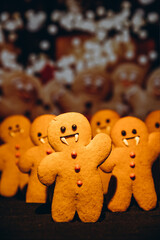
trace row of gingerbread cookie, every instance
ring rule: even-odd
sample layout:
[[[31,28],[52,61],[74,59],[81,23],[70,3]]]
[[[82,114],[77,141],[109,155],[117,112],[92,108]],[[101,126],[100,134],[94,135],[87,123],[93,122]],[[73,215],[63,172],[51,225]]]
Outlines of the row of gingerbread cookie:
[[[28,153],[28,161],[23,162],[23,171],[30,171],[31,169],[33,170],[32,166],[34,165],[36,169],[36,164],[32,162],[31,158],[33,158],[34,154],[32,153],[36,152],[35,157],[36,160],[37,156],[38,155],[42,157],[42,158],[47,154],[51,153],[52,150],[48,148],[48,150],[47,151],[45,146],[45,150],[44,152],[44,147],[42,151],[41,150],[41,154],[39,154],[39,149],[34,147],[32,150],[34,151],[32,152],[31,150],[29,155]],[[39,141],[43,143],[45,143],[45,140],[47,136],[42,134],[42,132],[37,132],[34,130],[33,129],[32,133],[34,132],[32,140],[35,142],[33,143],[39,143]],[[36,195],[35,191],[36,189],[36,183],[35,186],[34,184],[35,180],[36,176],[33,172],[37,172],[32,170],[32,181],[30,181],[30,188],[29,192],[30,192],[29,198],[32,199],[33,195]],[[19,130],[17,129],[14,130],[13,128],[11,131],[11,126],[9,126],[8,129],[10,129],[10,133],[9,135],[13,137],[17,132],[18,134],[24,132],[24,129],[19,126]],[[80,172],[80,165],[78,164],[76,164],[75,168],[75,172],[78,173]],[[67,145],[68,147],[68,143],[65,137],[62,138],[62,143]],[[81,180],[77,181],[77,186],[81,187],[83,184]],[[75,152],[73,150],[72,157],[72,158],[76,158],[77,156]],[[20,149],[20,145],[19,147],[17,143],[15,147],[18,151]],[[76,124],[74,124],[75,126],[72,125],[73,131],[77,130],[75,129]],[[38,124],[34,124],[36,127],[41,125],[40,122]],[[21,155],[16,153],[16,157],[21,157],[19,156]],[[62,126],[63,128],[62,132],[63,131],[65,132],[64,128],[66,127]],[[16,128],[18,127],[17,123],[16,125],[15,124]],[[77,139],[77,134],[74,135],[76,136],[75,138]],[[44,124],[44,119],[42,121]],[[4,130],[4,125],[3,128]],[[37,191],[38,193],[38,188]],[[46,123],[45,125],[47,125]],[[45,151],[45,155],[44,153]],[[33,188],[33,184],[34,186]],[[38,131],[38,128],[37,129]],[[74,129],[76,130],[73,130]],[[77,141],[76,142],[77,144]]]
[[[98,110],[108,108],[117,111],[121,116],[132,115],[142,119],[144,119],[148,113],[148,112],[159,109],[160,100],[159,99],[160,72],[159,68],[156,69],[147,76],[145,68],[134,63],[122,63],[116,66],[111,72],[107,72],[104,68],[97,67],[93,69],[93,68],[79,72],[75,77],[72,82],[66,83],[61,79],[51,79],[47,84],[43,85],[41,84],[40,79],[30,75],[27,75],[25,71],[2,72],[0,75],[0,97],[1,95],[0,106],[1,110],[0,117],[3,118],[11,114],[23,114],[33,120],[34,119],[41,114],[53,113],[57,115],[63,112],[74,111],[79,112],[90,117]],[[145,83],[143,82],[145,78]]]

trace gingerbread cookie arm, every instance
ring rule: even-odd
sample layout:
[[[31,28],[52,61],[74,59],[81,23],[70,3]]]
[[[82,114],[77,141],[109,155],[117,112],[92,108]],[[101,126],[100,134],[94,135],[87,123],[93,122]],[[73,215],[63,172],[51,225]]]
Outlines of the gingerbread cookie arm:
[[[27,173],[31,170],[34,160],[35,156],[36,157],[38,156],[34,153],[36,153],[36,148],[38,147],[32,147],[23,154],[18,163],[18,166],[21,172],[26,173]]]
[[[95,161],[97,167],[99,165],[107,158],[111,151],[111,139],[108,135],[103,133],[100,133],[96,135],[87,146],[86,148],[88,151],[90,155],[91,159],[93,159]],[[92,153],[93,158],[91,156]]]
[[[150,157],[152,163],[154,162],[160,153],[160,132],[154,132],[150,134],[149,133],[149,138],[148,143],[151,149],[151,155],[153,155],[151,159]]]
[[[117,156],[119,156],[117,152],[118,152],[117,149],[113,149],[111,153],[107,159],[104,163],[100,165],[100,169],[105,172],[110,173],[108,172],[112,172],[113,168],[115,167],[116,163]]]
[[[4,167],[5,161],[4,162],[4,157],[6,150],[6,144],[5,144],[1,146],[0,149],[0,171],[2,171]]]
[[[47,186],[48,186],[54,183],[55,179],[59,172],[59,166],[60,162],[59,155],[58,153],[53,153],[47,156],[41,161],[37,171],[38,177],[41,183]]]

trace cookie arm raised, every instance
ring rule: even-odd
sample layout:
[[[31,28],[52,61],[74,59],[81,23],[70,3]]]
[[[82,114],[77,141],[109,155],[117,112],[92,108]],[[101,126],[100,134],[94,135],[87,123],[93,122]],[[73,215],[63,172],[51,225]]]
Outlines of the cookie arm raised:
[[[105,172],[110,173],[108,172],[112,172],[113,168],[115,167],[116,163],[117,156],[119,156],[118,154],[118,150],[115,148],[111,153],[105,162],[100,165],[100,169]]]
[[[90,157],[90,159],[93,159],[95,161],[96,165],[97,166],[101,164],[107,158],[111,151],[111,139],[108,135],[103,133],[100,133],[96,135],[86,147],[87,151],[88,150]]]
[[[5,162],[4,161],[4,157],[6,150],[6,144],[5,144],[1,146],[0,149],[0,171],[2,171],[4,167]]]
[[[33,147],[31,148],[24,153],[19,160],[17,165],[18,165],[19,168],[21,172],[26,173],[27,173],[31,170],[33,163],[35,157],[38,157],[36,156],[35,155],[35,149],[38,147]]]
[[[149,133],[149,138],[148,142],[149,146],[151,149],[151,153],[152,157],[149,159],[151,159],[151,163],[153,163],[157,158],[160,153],[160,132],[154,132],[150,134]]]
[[[60,161],[56,154],[57,153],[53,153],[47,156],[41,161],[39,167],[38,165],[37,174],[39,179],[41,183],[48,186],[54,183],[55,179],[58,174],[59,171],[57,170],[59,169],[58,165]]]

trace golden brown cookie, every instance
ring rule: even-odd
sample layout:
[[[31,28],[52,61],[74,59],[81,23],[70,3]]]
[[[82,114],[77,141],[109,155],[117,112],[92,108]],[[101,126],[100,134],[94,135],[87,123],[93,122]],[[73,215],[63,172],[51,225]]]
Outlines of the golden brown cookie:
[[[0,146],[0,171],[2,172],[0,184],[0,193],[1,195],[6,197],[10,197],[14,196],[17,192],[18,188],[23,189],[24,187],[28,182],[28,175],[24,174],[20,172],[17,166],[19,160],[22,154],[29,148],[33,146],[33,144],[29,137],[30,125],[31,125],[29,120],[25,117],[21,115],[15,115],[5,118],[0,126],[0,136],[4,143],[4,144]]]
[[[148,129],[149,133],[156,132],[160,132],[160,110],[156,110],[158,111],[154,111],[148,114],[145,120],[145,123]],[[155,185],[156,191],[158,198],[160,198],[160,158],[158,155],[158,157],[154,164],[153,163],[152,171]]]
[[[18,164],[20,171],[24,173],[30,173],[30,175],[27,188],[26,197],[26,202],[45,203],[47,199],[47,187],[41,184],[37,176],[37,169],[39,164],[44,157],[52,153],[54,151],[51,147],[48,142],[47,131],[50,121],[54,119],[55,115],[47,114],[46,115],[42,115],[36,118],[33,122],[31,126],[31,133],[30,135],[33,142],[36,146],[35,146],[31,148],[22,155]]]
[[[152,165],[156,159],[160,151],[160,133],[156,132],[149,134],[146,126],[144,122],[137,118],[133,117],[125,117],[118,120],[114,126],[111,132],[111,136],[113,143],[115,147],[111,153],[107,161],[100,166],[103,171],[108,172],[112,171],[111,183],[113,184],[109,190],[112,194],[108,203],[108,207],[111,211],[115,212],[119,212],[126,211],[129,207],[132,195],[133,195],[138,204],[142,209],[146,210],[150,210],[156,207],[157,202],[157,198],[155,190],[154,183],[152,175]]]
[[[105,69],[100,67],[94,67],[96,68],[91,68],[78,73],[77,73],[71,86],[69,90],[68,89],[64,89],[64,90],[59,98],[59,105],[63,110],[65,112],[71,111],[74,112],[79,112],[85,115],[89,115],[90,116],[98,110],[104,108],[103,104],[104,104],[106,99],[110,97],[112,90],[112,88],[109,73],[107,73]]]
[[[102,132],[108,134],[110,137],[110,133],[112,128],[117,121],[120,117],[118,113],[112,110],[108,109],[104,109],[97,112],[93,115],[90,121],[92,132],[93,136],[94,136],[98,133]]]
[[[36,113],[38,116],[37,107],[37,99],[39,98],[41,87],[42,87],[38,78],[34,77],[35,76],[28,75],[23,71],[13,71],[9,72],[4,72],[1,77],[1,90],[2,94],[0,100],[0,116],[4,118],[12,114],[22,114],[32,119],[34,118]]]
[[[112,129],[114,125],[120,117],[118,113],[112,110],[106,109],[105,109],[97,112],[93,115],[90,121],[93,137],[97,134],[101,132],[108,134],[110,137],[111,129]],[[103,190],[104,194],[107,194],[109,181],[110,181],[111,173],[104,173],[99,167],[99,170],[103,186]],[[113,144],[112,147],[113,149]]]
[[[142,120],[146,120],[145,119],[150,112],[155,111],[160,109],[160,67],[156,69],[149,74],[146,79],[146,85],[145,89],[138,85],[130,86],[127,90],[125,94],[126,98],[126,100],[131,107],[132,111],[132,115],[142,119]]]
[[[158,111],[154,111],[148,114],[145,120],[145,123],[148,129],[149,133],[154,132],[160,132],[160,110],[156,110]]]
[[[52,217],[55,222],[67,222],[73,220],[76,210],[82,222],[94,222],[98,220],[100,216],[103,204],[103,196],[102,185],[98,170],[98,165],[102,163],[108,156],[111,150],[111,138],[106,134],[102,133],[98,134],[91,140],[91,127],[86,117],[79,113],[69,112],[71,113],[65,113],[58,116],[50,123],[48,130],[48,136],[49,142],[55,151],[55,152],[44,158],[41,162],[38,168],[38,175],[41,182],[46,185],[51,185],[55,180],[55,186],[52,204]]]

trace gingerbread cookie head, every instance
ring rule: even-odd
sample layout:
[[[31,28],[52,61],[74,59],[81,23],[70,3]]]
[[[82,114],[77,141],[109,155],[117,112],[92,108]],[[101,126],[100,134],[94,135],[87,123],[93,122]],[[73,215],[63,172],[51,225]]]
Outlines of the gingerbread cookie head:
[[[151,73],[147,81],[147,92],[149,96],[156,100],[160,100],[160,67],[158,68]]]
[[[154,132],[160,132],[160,110],[155,110],[157,111],[154,111],[148,114],[145,120],[146,125],[148,129],[149,133]]]
[[[111,136],[113,143],[116,147],[127,147],[139,145],[144,143],[147,142],[149,133],[145,124],[143,121],[135,117],[128,117],[130,116],[119,119],[117,122],[116,122],[111,132]]]
[[[134,84],[142,85],[144,79],[145,73],[145,69],[134,63],[121,63],[123,64],[119,64],[115,70],[112,75],[112,77],[114,84],[117,84],[125,88],[131,86],[136,85]]]
[[[29,119],[22,115],[12,115],[14,116],[10,116],[4,119],[0,126],[0,132],[1,138],[5,143],[9,142],[15,139],[15,140],[20,139],[24,139],[28,137],[29,135],[30,127],[31,123],[30,123]]]
[[[31,126],[30,135],[30,136],[32,140],[35,145],[40,145],[48,142],[47,134],[48,126],[52,119],[53,120],[55,117],[55,115],[51,114],[43,114],[45,115],[41,115],[36,118],[35,119],[33,122]]]
[[[64,151],[68,149],[70,147],[72,147],[76,145],[88,145],[91,139],[91,129],[90,124],[86,117],[79,113],[73,112],[69,112],[60,115],[56,117],[50,122],[48,130],[48,137],[50,145],[52,146],[55,151]]]
[[[9,98],[9,95],[13,95],[14,92],[14,96],[21,100],[22,102],[26,103],[35,102],[38,97],[39,92],[41,85],[40,87],[40,83],[38,79],[32,76],[27,75],[25,72],[19,71],[13,71],[7,75],[4,83],[4,92]]]
[[[75,78],[72,88],[73,92],[77,94],[82,93],[84,93],[90,96],[91,96],[95,97],[99,99],[103,99],[107,97],[110,93],[111,89],[111,83],[109,75],[105,70],[105,69],[100,68],[96,67],[98,68],[90,69],[86,70],[78,74]]]
[[[107,109],[105,110],[101,110],[95,113],[92,117],[90,122],[92,130],[92,132],[93,136],[94,136],[99,133],[102,132],[107,134],[110,135],[111,131],[112,128],[117,121],[120,117],[118,113],[112,110]]]

